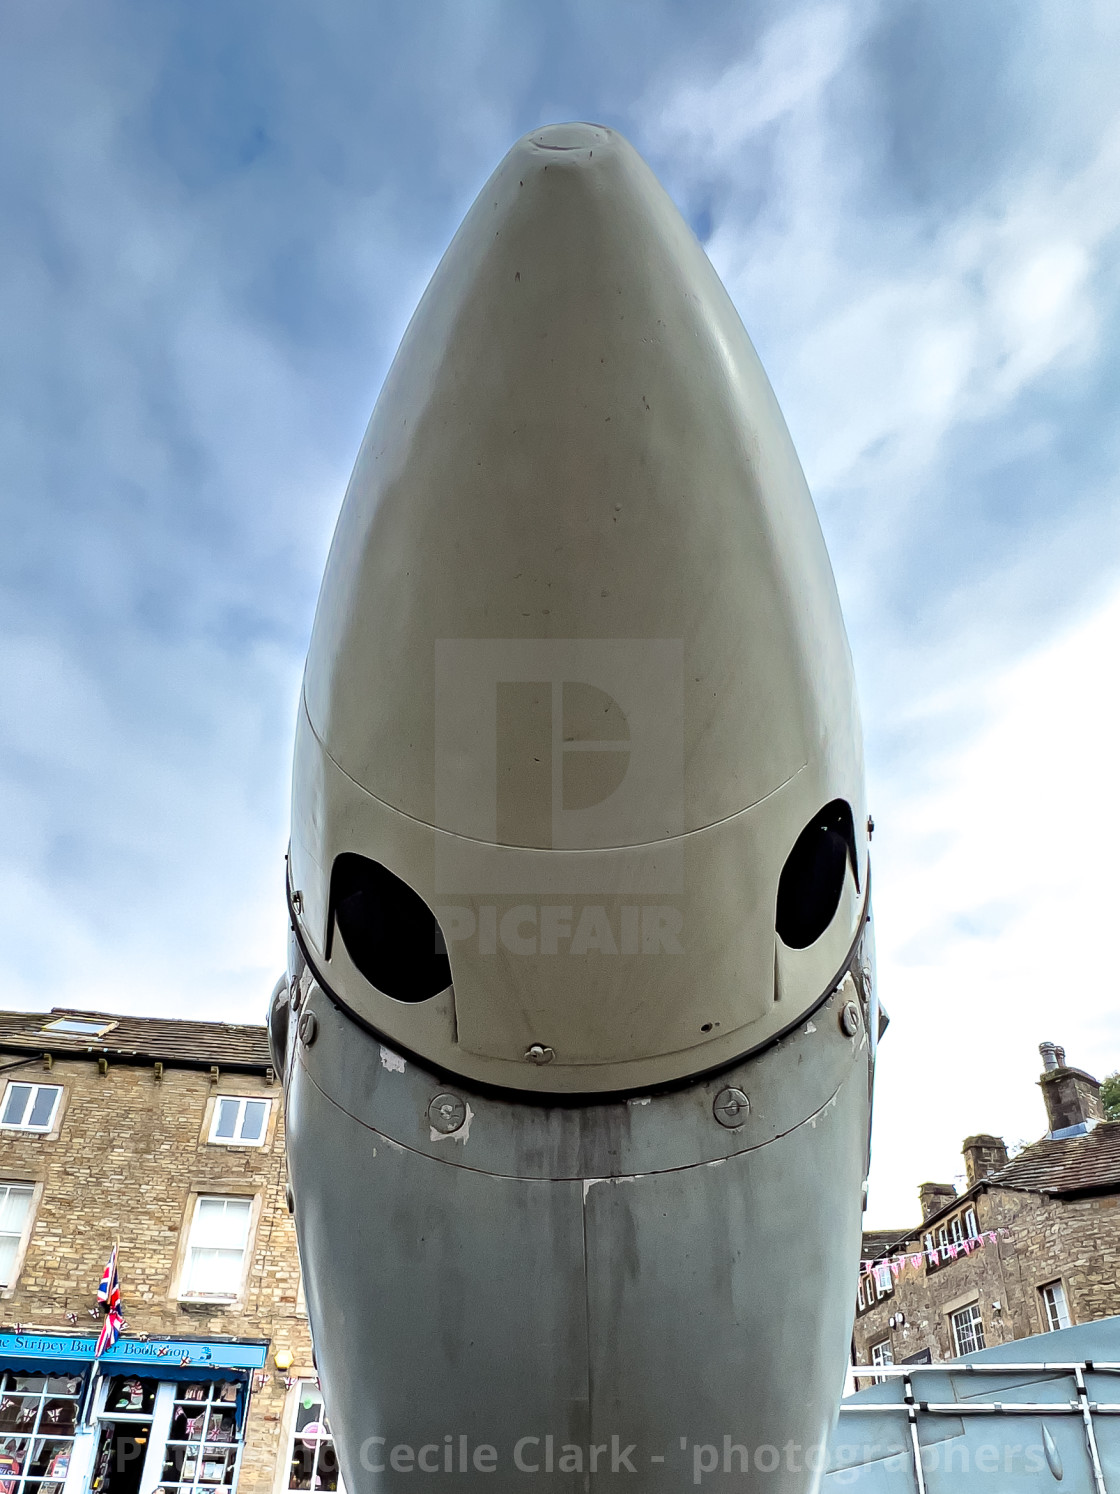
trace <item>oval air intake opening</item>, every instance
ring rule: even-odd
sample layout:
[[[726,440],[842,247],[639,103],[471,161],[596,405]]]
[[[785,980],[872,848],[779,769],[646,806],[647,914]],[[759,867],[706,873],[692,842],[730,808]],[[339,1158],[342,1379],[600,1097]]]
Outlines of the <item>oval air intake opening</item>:
[[[850,862],[858,890],[859,882],[852,811],[844,800],[834,800],[819,811],[801,832],[784,865],[779,882],[777,900],[776,930],[785,945],[796,950],[808,947],[824,933],[835,915],[841,897],[846,862]]]
[[[332,870],[331,891],[332,919],[355,966],[372,985],[389,997],[404,1002],[421,1002],[451,985],[450,965],[443,936],[434,915],[419,894],[381,864],[352,852],[337,856]]]

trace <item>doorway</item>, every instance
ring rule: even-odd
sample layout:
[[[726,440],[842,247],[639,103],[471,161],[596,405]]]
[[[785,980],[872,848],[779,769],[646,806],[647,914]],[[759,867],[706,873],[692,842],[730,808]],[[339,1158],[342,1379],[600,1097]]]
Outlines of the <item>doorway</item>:
[[[100,1425],[100,1435],[90,1488],[93,1494],[138,1494],[150,1435],[150,1424],[146,1427],[133,1421],[121,1422],[102,1419]]]
[[[151,1433],[157,1382],[133,1376],[122,1376],[113,1379],[108,1385],[104,1410],[98,1418],[99,1433],[89,1494],[139,1494]]]

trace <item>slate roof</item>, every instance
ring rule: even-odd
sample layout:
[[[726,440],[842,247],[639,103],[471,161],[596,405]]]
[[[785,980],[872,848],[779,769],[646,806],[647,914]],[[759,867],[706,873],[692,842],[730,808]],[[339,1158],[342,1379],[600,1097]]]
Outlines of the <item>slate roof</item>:
[[[1061,1196],[1091,1192],[1120,1192],[1120,1122],[1101,1122],[1086,1135],[1055,1139],[1043,1139],[1028,1147],[1003,1168],[984,1179],[985,1184]]]
[[[892,1230],[864,1231],[862,1238],[862,1260],[873,1260],[891,1252],[896,1246],[912,1237],[913,1231],[903,1228]]]
[[[131,1016],[71,1009],[54,1008],[48,1013],[0,1012],[0,1054],[37,1054],[49,1052],[58,1057],[105,1057],[113,1061],[138,1063],[159,1061],[175,1066],[218,1068],[244,1072],[264,1072],[271,1064],[265,1026]],[[88,1033],[70,1033],[42,1030],[50,1023],[60,1019],[111,1025],[101,1036]]]

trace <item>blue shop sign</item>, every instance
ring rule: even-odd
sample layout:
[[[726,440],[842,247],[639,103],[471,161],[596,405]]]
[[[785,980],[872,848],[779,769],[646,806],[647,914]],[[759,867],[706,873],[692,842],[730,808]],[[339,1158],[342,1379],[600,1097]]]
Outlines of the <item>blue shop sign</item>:
[[[110,1374],[116,1369],[144,1373],[163,1379],[203,1378],[209,1373],[247,1372],[264,1368],[268,1342],[230,1342],[161,1338],[122,1338],[100,1358],[101,1373]],[[96,1336],[29,1333],[0,1333],[0,1367],[33,1371],[74,1372],[94,1363]]]

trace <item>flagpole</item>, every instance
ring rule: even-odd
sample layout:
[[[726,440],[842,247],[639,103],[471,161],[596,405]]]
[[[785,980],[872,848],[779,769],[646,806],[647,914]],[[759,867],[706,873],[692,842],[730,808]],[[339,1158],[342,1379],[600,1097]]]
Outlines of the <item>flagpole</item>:
[[[95,1358],[91,1372],[81,1424],[83,1429],[91,1430],[90,1414],[94,1393],[94,1389],[99,1373],[100,1358]]]
[[[101,1354],[99,1350],[113,1309],[111,1304],[112,1282],[116,1281],[119,1295],[119,1236],[115,1239],[109,1263],[103,1276],[102,1285],[109,1279],[107,1294],[109,1306],[95,1345],[95,1357],[91,1371],[81,1425],[87,1430],[92,1428],[90,1417],[94,1396],[94,1391],[100,1372]],[[97,1296],[101,1301],[101,1286]]]

